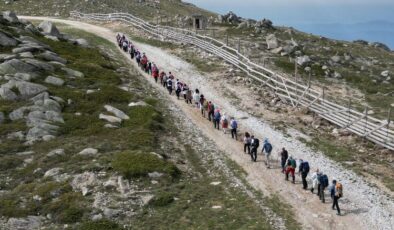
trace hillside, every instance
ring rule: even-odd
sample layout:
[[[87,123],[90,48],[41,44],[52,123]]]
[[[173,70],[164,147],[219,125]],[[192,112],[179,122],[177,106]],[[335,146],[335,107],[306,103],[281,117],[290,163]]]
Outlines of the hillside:
[[[93,13],[129,12],[139,16],[140,17],[150,20],[158,16],[171,19],[177,15],[186,16],[195,13],[203,14],[207,16],[214,16],[215,14],[206,10],[201,9],[191,4],[185,3],[180,0],[162,0],[158,1],[150,0],[126,0],[128,1],[120,0],[70,0],[66,1],[60,0],[36,1],[38,0],[19,0],[15,1],[11,0],[12,1],[0,1],[0,9],[10,9],[21,15],[43,15],[68,17],[70,11],[75,10]]]

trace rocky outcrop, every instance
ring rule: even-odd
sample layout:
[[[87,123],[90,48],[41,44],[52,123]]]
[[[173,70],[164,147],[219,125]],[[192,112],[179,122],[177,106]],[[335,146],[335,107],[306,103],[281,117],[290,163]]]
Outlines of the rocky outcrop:
[[[44,21],[40,23],[38,27],[44,34],[57,37],[60,38],[61,36],[61,34],[57,28],[52,22],[48,21]]]
[[[266,37],[267,49],[275,49],[279,47],[279,44],[278,40],[274,34],[271,34]]]
[[[0,46],[6,46],[4,47],[11,46],[16,46],[18,43],[18,41],[11,36],[9,36],[6,34],[0,31]]]
[[[221,16],[221,20],[223,23],[238,24],[241,22],[241,18],[236,15],[236,14],[231,11],[226,14]]]
[[[4,11],[2,14],[3,18],[9,22],[14,23],[20,22],[19,21],[19,20],[15,13],[11,11]]]

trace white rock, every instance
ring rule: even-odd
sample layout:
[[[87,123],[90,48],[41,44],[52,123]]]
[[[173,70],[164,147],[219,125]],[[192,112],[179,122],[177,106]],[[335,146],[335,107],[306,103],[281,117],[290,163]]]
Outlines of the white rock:
[[[55,139],[56,137],[53,135],[44,135],[42,138],[43,141],[47,142]]]
[[[384,70],[386,71],[382,71],[381,74],[382,77],[388,77],[390,73],[388,70]]]
[[[128,120],[131,118],[122,111],[114,107],[109,105],[105,105],[104,108],[109,112],[113,114],[117,117],[123,120]]]
[[[98,152],[98,150],[93,148],[87,148],[78,153],[80,155],[89,156],[96,155]]]
[[[120,128],[118,126],[111,124],[105,124],[104,127],[107,128],[113,129]]]
[[[218,205],[216,206],[212,206],[212,209],[221,209],[223,207]]]
[[[138,102],[133,102],[129,103],[128,107],[129,105],[129,107],[140,106],[147,106],[149,105],[145,102],[142,101]]]
[[[35,153],[34,151],[27,151],[23,152],[19,152],[15,154],[18,156],[26,156],[31,155]]]
[[[157,172],[151,172],[153,173],[148,173],[148,176],[151,178],[159,178],[163,176],[165,174]]]
[[[63,156],[65,154],[65,150],[63,149],[55,149],[51,151],[47,154],[48,157],[59,156]]]
[[[209,184],[216,186],[222,183],[220,182],[212,182]]]
[[[92,217],[92,221],[97,221],[103,219],[103,215],[101,214],[97,214],[93,216]]]
[[[46,83],[58,86],[62,86],[64,84],[64,80],[61,79],[56,77],[50,76],[48,76],[45,80]]]
[[[64,169],[60,168],[53,168],[45,172],[44,177],[44,178],[48,177],[52,177],[60,174],[60,172]]]
[[[122,121],[123,120],[117,117],[103,114],[100,114],[99,117],[99,119],[105,120],[111,123],[121,123]]]

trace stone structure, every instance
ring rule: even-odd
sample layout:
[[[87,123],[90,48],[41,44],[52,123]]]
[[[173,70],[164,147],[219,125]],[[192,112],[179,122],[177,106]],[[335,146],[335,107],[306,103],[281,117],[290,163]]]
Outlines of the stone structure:
[[[192,16],[191,14],[192,22],[193,29],[199,30],[206,29],[208,20],[207,19],[205,16],[198,14],[193,14]]]

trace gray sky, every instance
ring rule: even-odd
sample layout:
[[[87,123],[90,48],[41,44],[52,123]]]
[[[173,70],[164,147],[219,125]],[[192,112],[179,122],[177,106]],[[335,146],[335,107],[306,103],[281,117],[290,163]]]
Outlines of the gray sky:
[[[243,17],[258,19],[264,18],[268,18],[273,20],[275,24],[287,25],[291,25],[313,23],[352,23],[379,20],[394,21],[394,0],[241,0],[185,0],[215,12],[224,13],[231,10]]]

